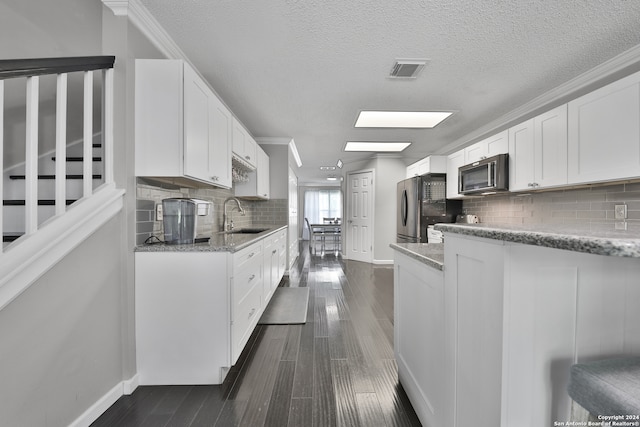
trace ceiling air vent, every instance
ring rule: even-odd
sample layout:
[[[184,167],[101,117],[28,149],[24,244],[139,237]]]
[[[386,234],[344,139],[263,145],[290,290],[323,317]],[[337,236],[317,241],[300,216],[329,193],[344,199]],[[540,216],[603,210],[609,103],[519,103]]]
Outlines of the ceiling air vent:
[[[411,79],[416,78],[425,66],[428,60],[424,59],[398,59],[395,63],[391,70],[389,77],[392,78]]]

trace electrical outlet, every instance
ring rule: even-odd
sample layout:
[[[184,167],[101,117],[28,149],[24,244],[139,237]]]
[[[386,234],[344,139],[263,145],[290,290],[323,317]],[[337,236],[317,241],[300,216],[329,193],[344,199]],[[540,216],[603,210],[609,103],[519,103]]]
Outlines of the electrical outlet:
[[[163,219],[163,205],[161,204],[157,204],[156,207],[156,221],[162,221]]]
[[[627,217],[627,205],[615,205],[615,219],[626,219]]]

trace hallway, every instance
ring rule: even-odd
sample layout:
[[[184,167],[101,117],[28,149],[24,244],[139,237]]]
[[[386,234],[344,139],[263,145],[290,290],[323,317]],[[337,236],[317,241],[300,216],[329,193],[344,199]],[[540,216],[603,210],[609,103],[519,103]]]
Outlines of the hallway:
[[[258,326],[236,366],[232,370],[222,386],[186,386],[140,387],[130,396],[123,396],[92,425],[97,426],[251,426],[303,427],[356,426],[421,426],[397,378],[397,369],[393,352],[393,270],[390,266],[380,267],[353,261],[344,261],[333,254],[315,255],[305,245],[290,276],[281,286],[308,286],[311,292],[306,324]]]

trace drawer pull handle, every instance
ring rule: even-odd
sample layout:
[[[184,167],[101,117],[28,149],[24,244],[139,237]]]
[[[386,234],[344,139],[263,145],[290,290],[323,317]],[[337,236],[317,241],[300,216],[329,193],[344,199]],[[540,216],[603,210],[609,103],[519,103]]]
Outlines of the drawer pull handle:
[[[253,308],[252,309],[249,314],[248,317],[249,318],[250,318],[255,314],[256,310],[257,309]]]
[[[254,252],[253,252],[249,254],[248,257],[249,258],[253,257],[255,254]]]
[[[272,252],[272,254],[276,254],[277,250],[275,248]]]
[[[249,278],[248,282],[249,280],[249,282],[253,280],[255,278],[255,274],[252,274]]]

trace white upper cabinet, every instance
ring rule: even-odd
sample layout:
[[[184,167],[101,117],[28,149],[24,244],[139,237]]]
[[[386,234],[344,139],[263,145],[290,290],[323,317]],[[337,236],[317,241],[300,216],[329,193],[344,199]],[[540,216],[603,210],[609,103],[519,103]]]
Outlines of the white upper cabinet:
[[[137,176],[143,176],[165,178],[183,178],[227,188],[231,188],[231,149],[232,115],[208,86],[189,65],[180,60],[146,60],[136,60],[135,91],[135,170]]]
[[[447,175],[446,182],[446,198],[453,199],[464,197],[459,193],[458,180],[458,169],[465,164],[465,150],[460,150],[454,153],[453,153],[447,157],[446,170]]]
[[[246,130],[242,124],[238,120],[234,118],[233,123],[233,151],[238,157],[252,166],[257,168],[257,144],[251,135]]]
[[[409,178],[416,176],[420,176],[429,173],[446,173],[447,169],[446,167],[447,157],[445,156],[429,156],[425,158],[408,166],[407,169],[406,177]]]
[[[482,159],[500,154],[508,153],[509,148],[508,139],[508,131],[506,130],[476,143],[464,149],[464,164],[469,164]]]
[[[631,75],[572,101],[568,105],[568,183],[573,184],[621,179],[640,176],[640,72]]]
[[[235,196],[240,197],[255,199],[270,199],[270,162],[269,157],[259,145],[256,145],[256,170],[249,173],[249,180],[246,182],[240,182],[235,184]]]
[[[563,185],[567,184],[567,108],[565,104],[509,129],[509,190],[514,191],[536,189]]]

